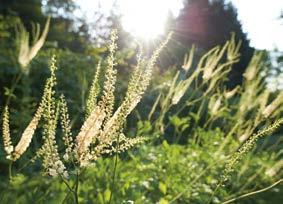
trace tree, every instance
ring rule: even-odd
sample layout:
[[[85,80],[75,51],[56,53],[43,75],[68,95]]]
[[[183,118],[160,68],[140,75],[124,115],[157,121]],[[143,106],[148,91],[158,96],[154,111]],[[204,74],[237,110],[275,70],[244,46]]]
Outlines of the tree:
[[[68,49],[74,52],[85,52],[88,48],[90,44],[90,37],[88,25],[86,23],[84,18],[79,18],[74,16],[73,12],[77,9],[79,9],[78,5],[72,0],[48,0],[44,1],[36,0],[1,0],[0,9],[0,15],[5,16],[3,17],[15,16],[19,17],[29,32],[32,32],[32,28],[31,23],[39,23],[42,27],[46,21],[47,15],[52,17],[49,34],[48,35],[48,41],[57,42],[52,44],[64,49]]]
[[[194,44],[200,49],[207,50],[217,45],[225,43],[231,36],[231,32],[235,33],[237,40],[242,40],[242,46],[240,51],[242,55],[240,62],[235,65],[232,70],[228,86],[234,86],[241,83],[243,74],[247,65],[250,60],[254,50],[249,45],[249,41],[245,33],[243,32],[241,24],[237,18],[237,11],[231,3],[227,3],[223,0],[185,0],[184,6],[176,20],[174,30],[176,34],[177,41],[185,47],[184,52]]]
[[[0,14],[4,16],[5,17],[12,16],[16,16],[20,18],[21,20],[30,31],[31,29],[31,22],[36,22],[42,24],[40,25],[44,25],[46,18],[42,12],[42,5],[41,1],[35,0],[1,0],[0,7]]]

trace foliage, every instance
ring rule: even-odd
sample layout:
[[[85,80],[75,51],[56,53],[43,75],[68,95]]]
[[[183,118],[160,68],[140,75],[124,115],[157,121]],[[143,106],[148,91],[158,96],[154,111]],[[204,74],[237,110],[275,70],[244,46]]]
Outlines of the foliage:
[[[114,191],[113,203],[129,203],[133,201],[135,203],[167,203],[173,201],[172,203],[204,203],[209,199],[217,184],[217,179],[221,177],[225,155],[218,155],[217,151],[223,141],[223,133],[218,128],[217,130],[208,132],[202,131],[200,133],[203,140],[202,146],[190,144],[190,146],[170,145],[166,142],[158,146],[143,145],[125,155],[119,160],[117,170],[117,178]],[[63,201],[68,189],[56,178],[51,179],[37,175],[26,176],[20,173],[14,179],[12,184],[6,189],[6,183],[1,182],[2,189],[1,194],[2,203],[12,202],[15,203],[27,203],[31,202],[44,203],[58,203]],[[232,179],[217,193],[213,197],[214,203],[219,203],[230,198],[238,195],[242,192],[249,192],[256,188],[263,188],[270,182],[270,178],[265,172],[273,162],[272,160],[277,160],[279,155],[269,152],[264,152],[250,155],[250,152],[237,168],[237,172],[233,173]],[[79,201],[83,203],[108,203],[111,186],[111,182],[110,184],[113,161],[112,157],[98,160],[94,168],[89,168],[81,178],[82,182],[79,191]],[[277,203],[282,197],[282,187],[278,186],[273,189],[268,193],[263,193],[264,197],[257,196],[240,200],[239,203],[252,203],[250,202],[263,203],[270,202]],[[237,147],[236,142],[226,147],[226,151],[233,147]],[[70,196],[66,198],[67,202],[73,203]],[[280,178],[280,173],[271,179]]]
[[[114,55],[117,48],[116,42],[117,36],[117,31],[113,31],[111,35],[111,41],[109,45],[109,55],[107,58],[107,64],[101,99],[97,101],[98,94],[92,90],[100,85],[91,88],[87,104],[87,114],[74,143],[73,142],[69,117],[67,108],[67,104],[63,96],[61,96],[61,102],[57,102],[55,89],[57,84],[56,71],[57,69],[54,55],[51,60],[50,69],[51,75],[46,81],[42,98],[37,110],[33,118],[23,133],[15,149],[11,141],[9,121],[9,112],[7,106],[5,107],[3,127],[4,150],[9,161],[9,177],[12,181],[12,164],[23,155],[30,145],[32,138],[40,120],[43,119],[42,145],[32,160],[40,158],[46,175],[55,177],[59,176],[74,196],[74,202],[78,203],[78,195],[79,177],[82,172],[95,161],[104,155],[110,154],[117,154],[126,150],[144,141],[143,137],[133,138],[126,137],[123,133],[123,126],[127,117],[139,102],[149,83],[154,65],[159,54],[169,41],[170,35],[168,37],[153,54],[148,60],[144,59],[141,52],[138,59],[138,63],[130,80],[124,99],[119,107],[114,111],[115,96],[114,95],[117,71],[114,67],[116,64]],[[68,170],[61,157],[56,139],[56,131],[58,122],[60,120],[64,135],[63,139],[66,146],[66,150],[63,157],[66,163],[74,167]],[[67,180],[71,171],[76,173],[75,185],[72,188]],[[98,80],[99,74],[94,80],[93,85]]]
[[[282,119],[283,101],[282,92],[272,93],[266,88],[265,79],[266,64],[264,52],[256,52],[244,72],[242,85],[231,89],[225,83],[234,65],[240,60],[241,44],[234,35],[223,45],[219,45],[209,50],[200,58],[196,57],[199,53],[194,46],[186,56],[182,66],[172,66],[168,71],[161,73],[154,68],[159,55],[169,41],[170,35],[148,59],[143,55],[141,46],[137,59],[137,63],[132,67],[127,57],[131,58],[133,51],[117,53],[117,33],[113,30],[107,51],[100,57],[94,48],[88,55],[55,48],[47,44],[30,59],[27,68],[29,72],[23,72],[18,61],[19,52],[1,58],[0,65],[10,65],[1,67],[1,84],[6,92],[1,94],[1,111],[3,115],[3,145],[0,149],[1,160],[0,203],[162,203],[220,203],[234,198],[242,203],[250,202],[265,203],[271,196],[275,203],[282,200],[282,186],[277,187],[282,181]],[[6,40],[0,45],[11,51],[7,45],[14,40],[14,35],[8,35],[10,27],[0,23],[1,33],[0,37]],[[262,197],[254,195],[243,198],[240,195],[266,188],[271,185],[269,193]],[[58,61],[53,56],[49,65],[49,72],[46,68],[48,60],[56,52]],[[43,78],[47,78],[45,86],[41,83]],[[9,19],[18,23],[17,19]],[[153,83],[149,85],[152,77]]]
[[[176,33],[176,40],[179,45],[175,48],[174,52],[178,52],[178,56],[182,58],[187,51],[188,47],[194,44],[198,47],[199,52],[203,53],[201,50],[207,51],[217,45],[225,43],[230,37],[231,33],[235,33],[237,40],[241,40],[242,46],[241,44],[240,52],[242,56],[239,62],[235,63],[229,75],[230,80],[226,82],[231,88],[242,83],[242,75],[250,60],[254,50],[249,46],[249,42],[246,35],[242,29],[242,25],[237,17],[237,11],[231,2],[229,2],[222,0],[186,0],[184,3],[184,7],[180,12],[180,14],[175,21],[172,26]],[[183,59],[179,59],[177,61],[179,62]]]
[[[74,52],[78,52],[79,53],[84,52],[90,47],[89,44],[92,41],[85,19],[79,18],[73,15],[74,11],[79,9],[78,5],[74,1],[68,0],[65,1],[61,0],[49,0],[45,1],[31,0],[22,1],[12,0],[2,0],[0,7],[0,14],[6,18],[19,17],[25,25],[28,32],[31,33],[33,32],[33,27],[31,22],[36,22],[43,26],[46,21],[47,17],[45,16],[51,16],[52,20],[50,26],[50,31],[48,37],[48,41],[49,41],[63,49],[68,49]]]

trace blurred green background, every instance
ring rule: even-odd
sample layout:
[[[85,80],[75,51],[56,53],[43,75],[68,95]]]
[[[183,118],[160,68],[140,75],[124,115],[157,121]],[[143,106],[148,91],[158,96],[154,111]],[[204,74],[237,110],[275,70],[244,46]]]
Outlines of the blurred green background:
[[[174,203],[205,203],[209,200],[224,169],[225,156],[241,146],[240,136],[250,130],[249,134],[269,125],[274,120],[282,117],[282,99],[275,115],[269,118],[263,119],[258,123],[248,122],[256,120],[265,91],[269,90],[268,103],[282,93],[282,78],[277,78],[283,74],[283,54],[277,50],[271,51],[261,50],[262,70],[256,70],[259,81],[249,84],[243,75],[248,67],[254,53],[260,51],[251,46],[248,38],[237,15],[237,10],[232,3],[222,0],[185,0],[178,16],[168,13],[164,33],[154,39],[140,39],[148,56],[169,31],[174,31],[173,37],[159,58],[154,71],[152,83],[141,103],[129,117],[125,131],[130,136],[146,136],[153,139],[144,144],[120,155],[118,164],[116,185],[113,199],[114,203]],[[4,107],[9,103],[11,117],[10,122],[12,141],[16,143],[32,117],[43,91],[44,81],[49,75],[49,60],[54,53],[58,60],[58,94],[64,93],[69,107],[73,132],[77,133],[83,120],[89,88],[99,60],[104,60],[108,53],[107,46],[110,29],[118,28],[118,50],[116,54],[118,77],[116,95],[116,108],[120,103],[127,86],[129,76],[135,66],[137,46],[133,35],[124,29],[118,3],[113,3],[111,13],[107,14],[94,7],[94,19],[85,18],[79,1],[65,0],[0,0],[0,106],[1,118]],[[59,179],[40,175],[40,162],[30,164],[30,160],[41,143],[41,135],[39,130],[33,140],[31,146],[22,159],[14,164],[15,178],[10,184],[7,177],[8,169],[1,137],[0,160],[0,203],[73,203],[66,194],[67,190]],[[235,196],[266,187],[282,177],[282,143],[283,133],[282,127],[270,137],[259,140],[256,147],[237,165],[231,178],[212,198],[212,203],[220,203]],[[240,60],[232,65],[230,72],[217,82],[219,88],[215,87],[209,94],[205,95],[209,85],[198,86],[200,78],[196,77],[182,98],[180,104],[167,108],[161,105],[166,98],[176,72],[180,72],[177,81],[182,81],[195,72],[197,63],[206,52],[218,45],[222,46],[230,39],[233,32],[237,41],[241,41]],[[81,203],[108,203],[111,186],[111,178],[113,170],[113,157],[106,156],[87,170],[81,181],[79,198]],[[20,47],[19,36],[23,25],[28,33],[29,44],[31,47],[37,25],[43,30],[49,15],[51,20],[47,37],[42,47],[27,66],[27,72],[23,72],[18,59]],[[280,184],[266,192],[240,200],[233,203],[278,204],[283,202],[283,186]],[[222,106],[226,108],[213,118],[209,106],[216,97],[228,90],[232,90],[239,86],[242,92],[231,99],[227,99]],[[182,69],[185,57],[195,46],[192,68],[186,73]],[[240,110],[241,100],[255,104],[243,114]],[[161,98],[156,109],[151,118],[148,117],[160,93]],[[276,175],[269,176],[265,173],[272,167],[276,167]],[[238,130],[233,130],[234,124],[243,125]],[[232,129],[231,140],[225,141]],[[255,95],[248,95],[248,91],[255,92]],[[190,104],[199,98],[202,100]],[[272,84],[273,90],[267,89]],[[108,66],[103,62],[102,67]],[[221,58],[220,63],[226,60]]]

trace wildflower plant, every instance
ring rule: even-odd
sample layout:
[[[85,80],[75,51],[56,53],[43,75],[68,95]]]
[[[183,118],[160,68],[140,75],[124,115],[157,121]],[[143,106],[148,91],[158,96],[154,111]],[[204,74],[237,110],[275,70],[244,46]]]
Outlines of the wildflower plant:
[[[12,81],[12,84],[10,88],[5,87],[6,91],[7,98],[4,106],[9,106],[11,99],[16,97],[14,93],[17,87],[21,82],[21,80],[27,77],[30,70],[30,66],[29,66],[31,62],[36,56],[43,46],[46,40],[48,34],[50,23],[50,17],[48,17],[42,33],[41,33],[40,29],[40,25],[37,23],[33,23],[31,27],[32,27],[32,31],[28,32],[23,23],[19,19],[15,27],[15,46],[17,62],[16,66],[19,67],[19,70]],[[25,83],[21,84],[25,86]],[[1,113],[1,117],[3,116]]]
[[[43,113],[43,108],[45,101],[46,93],[46,89],[43,95],[42,100],[32,119],[26,128],[23,132],[20,140],[16,146],[15,147],[12,145],[10,133],[9,120],[9,116],[8,107],[6,106],[5,108],[3,120],[3,130],[4,148],[6,152],[7,156],[5,157],[10,160],[15,161],[20,158],[21,155],[26,151],[30,144],[35,131],[36,130]]]
[[[108,157],[115,155],[113,168],[112,184],[102,194],[96,189],[99,199],[103,203],[111,201],[114,188],[117,163],[119,159],[117,155],[150,139],[153,143],[158,144],[162,142],[160,153],[154,155],[155,148],[150,149],[145,146],[141,151],[149,152],[153,151],[151,155],[144,154],[142,159],[133,159],[134,167],[140,169],[145,179],[144,170],[158,169],[155,177],[161,175],[165,178],[158,178],[158,184],[152,178],[139,182],[149,191],[151,187],[158,186],[158,193],[152,197],[157,197],[161,192],[162,198],[155,200],[148,198],[138,198],[143,201],[148,199],[148,203],[161,203],[176,202],[185,203],[198,193],[196,189],[206,189],[202,193],[210,196],[218,202],[216,196],[217,190],[231,178],[236,171],[237,165],[251,152],[259,140],[265,138],[279,128],[283,123],[281,116],[283,103],[282,93],[272,94],[265,87],[264,77],[261,72],[266,68],[262,58],[262,53],[256,51],[244,75],[243,85],[235,87],[231,90],[226,87],[225,82],[234,64],[239,61],[241,41],[237,43],[234,35],[222,46],[216,46],[206,53],[196,62],[196,50],[194,45],[185,58],[183,66],[173,72],[168,81],[153,90],[158,91],[157,96],[150,109],[145,122],[140,116],[136,133],[137,137],[133,137],[132,131],[125,131],[127,119],[139,103],[149,86],[155,64],[159,55],[170,39],[172,34],[168,35],[164,42],[160,44],[150,57],[144,57],[141,45],[137,57],[137,63],[130,77],[126,91],[119,104],[115,97],[117,77],[117,31],[113,29],[108,47],[108,55],[103,63],[102,59],[97,64],[85,105],[84,119],[78,131],[73,131],[68,105],[68,100],[64,95],[57,92],[57,66],[56,57],[52,56],[50,63],[50,75],[45,84],[43,94],[33,118],[23,132],[18,144],[14,147],[9,124],[9,107],[5,107],[3,115],[3,140],[6,157],[10,162],[10,178],[13,182],[11,167],[27,150],[38,127],[42,130],[42,137],[40,145],[31,161],[38,161],[42,164],[44,175],[59,178],[66,186],[69,191],[64,200],[73,199],[75,203],[79,203],[79,186],[84,177],[86,170],[95,165],[100,165],[104,160],[109,161]],[[178,187],[175,181],[168,184],[166,176],[168,170],[175,176],[177,172],[184,176],[176,179],[185,181],[186,187]],[[277,174],[283,166],[280,160],[275,167],[262,168],[265,176]],[[130,181],[126,181],[122,190],[131,188],[135,189],[135,185],[130,187]],[[203,175],[209,175],[208,181],[200,181]],[[169,138],[174,143],[172,147],[164,140]],[[188,143],[186,149],[176,144],[181,143]],[[156,159],[164,162],[155,167]],[[106,174],[108,167],[102,168],[102,174]],[[188,170],[192,171],[191,175],[184,175]],[[246,190],[245,184],[240,190]],[[180,170],[180,163],[185,170]],[[148,162],[153,166],[145,166]],[[135,157],[129,152],[129,157]],[[241,170],[240,175],[247,170]],[[249,165],[249,161],[244,161]]]
[[[129,138],[122,132],[127,118],[140,101],[150,82],[153,68],[159,55],[170,39],[172,34],[169,34],[166,39],[153,53],[151,57],[147,59],[142,56],[142,49],[138,56],[138,61],[129,83],[124,99],[115,111],[114,109],[115,97],[114,95],[117,71],[115,67],[116,63],[115,53],[117,49],[116,41],[117,39],[117,30],[112,30],[109,46],[109,54],[106,60],[105,76],[103,85],[101,88],[99,82],[101,75],[101,62],[99,62],[91,86],[86,106],[85,120],[82,125],[78,134],[74,137],[71,127],[67,103],[64,95],[58,97],[56,91],[57,81],[56,74],[57,68],[55,55],[51,58],[50,67],[50,76],[46,81],[42,98],[38,108],[31,122],[23,133],[20,141],[16,147],[13,147],[10,136],[8,107],[5,108],[3,123],[3,128],[4,148],[8,159],[14,162],[26,151],[30,144],[35,130],[38,126],[40,120],[42,120],[42,145],[32,160],[40,160],[44,169],[45,175],[54,176],[59,176],[74,196],[75,203],[78,203],[78,194],[79,176],[85,168],[93,164],[99,158],[106,154],[110,155],[117,154],[135,146],[145,141],[144,137]],[[62,154],[59,145],[57,134],[58,127],[61,127],[63,135],[62,139],[65,149]],[[76,175],[75,184],[72,188],[68,181],[73,173]],[[100,90],[102,94],[100,98]]]
[[[18,62],[23,73],[28,73],[28,66],[32,60],[37,54],[44,44],[45,41],[48,33],[50,22],[50,17],[49,17],[46,22],[45,26],[41,35],[40,34],[40,28],[39,24],[32,24],[33,31],[32,36],[32,43],[31,41],[32,46],[30,48],[30,34],[26,29],[22,23],[19,24],[16,29],[16,39],[18,46],[18,53],[19,51],[18,58]]]
[[[257,133],[252,135],[235,153],[231,155],[230,159],[228,159],[223,176],[224,181],[228,179],[232,171],[234,171],[234,168],[239,161],[250,151],[252,150],[256,143],[260,138],[270,134],[280,127],[283,123],[283,118],[282,118],[278,120],[271,125],[265,128]]]
[[[222,157],[226,159],[218,162],[218,166],[224,165],[222,175],[217,178],[218,185],[215,191],[212,191],[212,199],[219,188],[236,172],[237,165],[256,147],[259,140],[265,141],[260,149],[266,148],[270,151],[275,145],[270,146],[266,145],[269,136],[282,125],[282,92],[276,93],[272,93],[265,87],[264,72],[266,66],[261,52],[255,52],[253,57],[246,71],[243,76],[243,86],[237,86],[230,90],[224,84],[233,65],[239,61],[240,57],[239,51],[241,42],[236,42],[234,34],[231,39],[222,46],[218,46],[212,49],[202,56],[197,64],[192,63],[194,52],[194,46],[191,50],[185,60],[181,70],[177,69],[174,76],[170,78],[168,82],[169,86],[161,86],[160,91],[149,113],[148,121],[144,121],[140,124],[139,131],[158,136],[155,142],[166,139],[178,143],[181,141],[189,144],[200,145],[201,148],[206,139],[201,137],[200,130],[210,131],[220,128],[225,136],[219,146],[218,150],[214,153],[217,160]],[[180,132],[172,120],[177,121],[188,121],[185,128]],[[188,191],[184,190],[179,194],[177,194],[176,199],[186,195],[183,194]],[[151,124],[153,128],[148,128],[146,124]],[[283,141],[278,138],[277,144]],[[265,171],[270,172],[272,168],[269,168]],[[246,160],[247,165],[253,165]],[[190,73],[187,71],[194,70]]]

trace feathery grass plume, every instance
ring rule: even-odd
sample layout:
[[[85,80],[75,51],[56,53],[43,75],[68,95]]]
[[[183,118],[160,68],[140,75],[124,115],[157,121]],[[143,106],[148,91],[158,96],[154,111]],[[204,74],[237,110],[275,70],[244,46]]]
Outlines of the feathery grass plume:
[[[15,161],[20,158],[21,155],[26,151],[30,144],[35,131],[41,118],[43,110],[42,104],[40,104],[40,105],[31,121],[27,127],[24,131],[22,135],[20,140],[16,146],[14,151],[13,154],[13,160]]]
[[[139,81],[143,76],[142,77],[145,61],[143,58],[143,48],[141,44],[138,44],[139,48],[139,51],[137,55],[137,65],[136,65],[130,80],[128,84],[128,90],[127,94],[133,91],[129,91],[129,89],[131,89],[135,90],[139,85]]]
[[[182,82],[178,88],[179,90],[186,90],[194,79],[198,77],[202,71],[202,78],[204,79],[203,83],[207,84],[208,86],[206,90],[205,95],[213,91],[217,84],[225,79],[231,69],[232,65],[239,61],[240,53],[239,55],[239,50],[241,43],[240,41],[236,43],[235,38],[232,33],[231,39],[225,43],[222,47],[218,46],[215,47],[210,50],[204,55],[200,59],[196,69],[188,79],[186,79],[186,83]],[[186,67],[191,64],[190,58],[187,63],[182,67]],[[179,95],[183,95],[179,92],[176,96]]]
[[[100,89],[99,80],[101,69],[101,62],[99,61],[92,83],[89,94],[87,101],[86,108],[86,117],[88,117],[94,108],[97,104],[97,99],[99,92],[100,94]]]
[[[146,120],[151,121],[151,119],[156,110],[157,107],[160,102],[160,101],[162,94],[163,93],[159,93],[159,94],[155,100],[154,104],[153,104],[149,114],[148,115],[148,119]]]
[[[231,98],[239,91],[240,87],[241,86],[236,86],[235,88],[229,91],[225,91],[223,95],[224,95],[225,99],[230,99]]]
[[[247,111],[254,110],[252,109],[259,107],[257,106],[263,102],[260,100],[258,100],[258,96],[263,92],[264,88],[262,81],[262,79],[258,74],[254,80],[247,81],[249,80],[247,80],[244,87],[244,91],[242,92],[239,104],[239,113],[240,111],[243,116]]]
[[[283,168],[283,160],[279,160],[275,165],[270,168],[268,168],[265,172],[266,175],[270,177],[273,177],[277,175],[277,174],[281,174],[279,172],[283,173],[282,172]]]
[[[218,46],[211,50],[211,53],[207,56],[205,66],[203,69],[203,79],[209,80],[210,79],[217,73],[215,69],[220,60],[223,56],[227,48],[228,44],[228,41],[222,48],[221,50],[219,46]]]
[[[268,99],[269,99],[271,93],[270,92],[267,88],[260,96],[259,94],[259,97],[261,100],[259,111],[260,113],[264,113],[263,112],[266,107],[268,103]]]
[[[22,72],[27,73],[28,73],[28,71],[27,67],[31,61],[37,54],[39,50],[40,50],[44,43],[48,33],[50,21],[50,17],[48,17],[43,31],[40,37],[40,31],[39,24],[33,25],[33,40],[32,45],[30,48],[29,43],[30,37],[28,32],[25,28],[23,24],[21,24],[17,27],[16,32],[16,37],[19,44],[19,50],[18,61],[21,67]]]
[[[193,58],[195,50],[195,46],[193,45],[189,53],[189,55],[186,54],[184,60],[184,61],[182,68],[186,71],[184,72],[188,72],[191,67],[191,66],[193,62]]]
[[[51,70],[51,74],[50,78],[47,79],[44,89],[42,98],[38,108],[33,118],[23,133],[21,139],[17,145],[13,154],[13,157],[14,161],[16,160],[25,152],[29,145],[40,120],[41,119],[46,107],[46,103],[50,97],[50,95],[54,94],[53,88],[56,84],[56,80],[55,71],[56,69],[55,64],[52,64],[50,70]],[[54,62],[51,63],[55,63],[55,57],[54,55],[52,59]]]
[[[170,32],[167,36],[165,40],[166,41],[163,41],[160,45],[153,53],[150,59],[149,63],[147,67],[147,72],[148,76],[151,76],[152,71],[157,59],[159,56],[162,50],[163,50],[170,40],[172,38],[173,32]],[[145,79],[146,77],[148,82],[150,79],[149,80],[146,76]]]
[[[97,138],[98,134],[100,134],[103,121],[104,120],[106,115],[104,111],[104,109],[99,106],[96,106],[90,115],[86,120],[81,128],[81,129],[79,133],[76,137],[76,145],[75,150],[77,154],[77,158],[81,166],[87,166],[92,157],[91,158],[90,151],[89,146],[90,146],[96,136]]]
[[[244,142],[248,139],[250,135],[249,131],[247,132],[248,131],[244,132],[240,137],[238,137],[239,142],[243,143]]]
[[[67,103],[63,94],[60,97],[60,120],[63,133],[64,134],[63,137],[64,144],[66,148],[64,156],[63,155],[64,160],[68,161],[72,155],[74,145],[72,135],[70,121],[68,111]]]
[[[235,52],[229,53],[232,50],[228,51],[228,47],[226,52],[228,56],[229,54],[230,56],[229,58],[227,57],[226,61],[224,63],[220,63],[220,61],[222,57],[220,57],[218,61],[215,65],[215,68],[211,69],[213,70],[208,78],[207,77],[205,78],[204,76],[204,79],[209,80],[209,85],[205,93],[206,94],[213,91],[216,86],[217,88],[218,83],[222,81],[226,78],[232,67],[232,65],[239,61],[239,57],[240,55]],[[226,45],[229,46],[231,42],[229,40],[223,47],[222,49],[224,49]],[[220,51],[220,55],[225,55],[221,53]],[[204,73],[205,75],[205,72]]]
[[[231,38],[228,45],[227,50],[227,59],[230,61],[238,60],[240,56],[240,49],[242,42],[241,40],[236,43],[235,34],[236,33],[232,33]]]
[[[145,141],[149,139],[144,137],[139,137],[131,138],[127,137],[122,133],[120,133],[118,138],[117,136],[113,141],[113,143],[118,144],[119,142],[119,148],[117,150],[118,153],[121,153],[139,144],[144,142]],[[110,145],[104,147],[106,148],[102,150],[102,153],[112,155],[114,153],[116,153],[116,147],[112,145],[113,146],[108,146]]]
[[[177,82],[177,78],[178,78],[180,73],[178,71],[174,78],[171,87],[173,84],[174,88],[170,89],[169,93],[172,93],[170,94],[166,96],[168,97],[172,94],[172,100],[169,102],[172,102],[173,105],[176,105],[184,95],[186,91],[195,77],[196,76],[199,74],[199,69],[196,69],[191,76],[185,80],[183,80],[178,83]],[[186,73],[188,72],[191,66],[193,61],[193,57],[195,50],[195,46],[193,45],[190,51],[189,55],[186,55],[184,61],[182,68],[184,69]]]
[[[21,155],[26,151],[30,144],[35,131],[42,116],[45,103],[47,97],[50,91],[51,87],[55,85],[55,82],[53,85],[50,81],[50,79],[48,79],[46,84],[42,98],[38,108],[34,116],[31,121],[26,128],[23,133],[20,140],[16,146],[12,154],[12,157],[9,157],[14,161],[15,161],[20,158]],[[51,78],[54,77],[54,72],[53,74]]]
[[[68,174],[64,165],[59,156],[58,149],[55,138],[57,125],[59,114],[59,109],[60,102],[56,106],[55,96],[55,92],[54,87],[57,83],[55,72],[57,68],[56,65],[56,60],[54,55],[51,60],[50,70],[51,74],[50,78],[48,78],[45,87],[45,93],[43,111],[43,117],[44,121],[43,130],[43,138],[44,142],[40,150],[37,152],[38,156],[42,157],[43,161],[43,166],[50,176],[54,176],[61,175],[68,178]]]
[[[282,118],[278,120],[271,125],[264,129],[253,135],[241,146],[239,150],[232,155],[231,156],[227,163],[225,167],[223,178],[223,181],[227,180],[229,176],[233,171],[236,164],[242,159],[245,154],[249,152],[260,138],[272,133],[273,132],[280,127],[283,123],[283,118]]]
[[[252,83],[246,86],[244,92],[242,93],[239,105],[239,111],[243,113],[244,114],[248,111],[252,109],[253,108],[258,105],[254,99],[256,99],[258,94],[257,90],[258,86],[258,84],[253,81]]]
[[[127,142],[121,134],[122,129],[127,117],[139,102],[148,85],[151,78],[152,70],[161,51],[168,42],[172,34],[171,33],[153,54],[151,58],[147,61],[142,59],[141,52],[138,56],[138,63],[129,82],[128,89],[125,97],[122,103],[112,116],[112,112],[109,119],[107,119],[109,112],[109,106],[113,108],[113,104],[106,101],[107,97],[114,101],[114,96],[110,97],[114,91],[114,86],[116,78],[108,76],[104,85],[104,89],[102,98],[84,123],[79,133],[76,138],[76,145],[75,149],[80,166],[85,166],[89,165],[91,161],[95,160],[101,155],[106,153],[109,154],[117,149],[113,148],[113,144],[119,145],[121,143],[123,150],[143,141],[143,138],[128,139]],[[112,57],[108,58],[112,62],[114,61],[113,50],[109,53]],[[112,41],[117,39],[112,37],[111,45],[116,42]],[[112,68],[108,66],[108,70],[112,71]],[[115,31],[113,36],[116,36]]]
[[[7,105],[4,110],[3,121],[3,137],[4,149],[6,153],[6,157],[8,160],[12,160],[12,153],[14,149],[13,145],[12,144],[10,135],[9,118],[9,111]]]
[[[107,58],[107,64],[105,80],[103,85],[103,89],[101,101],[99,101],[98,105],[91,107],[94,103],[92,93],[89,94],[92,99],[88,100],[89,105],[88,109],[95,108],[90,112],[88,117],[81,128],[80,132],[76,137],[76,151],[78,160],[81,166],[85,166],[88,165],[91,158],[90,150],[90,146],[93,141],[100,133],[102,124],[107,122],[110,118],[112,114],[114,105],[114,99],[115,101],[114,95],[117,71],[113,68],[116,64],[114,55],[117,48],[116,42],[117,38],[117,30],[113,30],[111,33],[111,38],[109,46],[108,45],[109,50],[109,54]],[[100,70],[99,72],[96,72],[98,80]],[[91,92],[96,87],[93,86]]]
[[[247,81],[250,81],[254,79],[257,75],[260,70],[261,70],[260,67],[262,67],[263,64],[262,63],[263,52],[256,52],[253,56],[244,74],[242,75],[245,77]]]
[[[169,33],[165,41],[154,51],[149,61],[146,65],[144,69],[142,69],[140,73],[138,71],[134,72],[134,74],[129,83],[128,89],[124,100],[121,105],[116,111],[109,121],[105,125],[101,137],[106,143],[111,142],[113,138],[112,136],[116,134],[120,131],[120,129],[123,125],[127,117],[140,101],[143,95],[149,84],[151,77],[153,68],[160,53],[164,48],[169,41],[173,33]],[[136,70],[140,69],[142,68],[137,66]],[[143,62],[137,64],[142,66]]]
[[[173,84],[171,85],[175,85],[174,88],[172,86],[172,92],[170,91],[168,92],[173,94],[172,97],[172,101],[171,101],[173,105],[176,105],[184,95],[191,84],[195,78],[199,75],[200,71],[201,70],[195,70],[193,74],[188,78],[177,83],[176,82]],[[175,77],[173,80],[173,82],[175,81]],[[178,75],[174,76],[176,77]]]
[[[168,82],[168,86],[166,87],[169,87],[168,92],[165,96],[161,98],[160,103],[161,108],[162,112],[167,112],[167,110],[171,107],[171,103],[176,104],[178,99],[179,100],[182,96],[182,93],[180,94],[177,92],[182,90],[183,91],[180,87],[181,87],[181,81],[178,85],[178,80],[180,73],[180,71],[177,71],[173,79]],[[163,114],[161,114],[161,117],[158,118],[162,119],[161,118]]]
[[[263,56],[262,52],[255,52],[253,57],[248,66],[247,70],[243,75],[245,79],[243,85],[243,90],[240,95],[240,100],[238,104],[238,110],[236,116],[241,123],[242,130],[246,130],[249,125],[253,130],[258,125],[261,120],[263,120],[263,111],[266,107],[270,93],[267,92],[265,84],[264,75],[261,74],[266,67],[264,65]],[[254,121],[246,122],[250,117],[256,118]],[[242,133],[238,133],[238,135],[242,135]],[[254,123],[252,126],[249,123]]]
[[[179,82],[176,86],[175,85],[174,92],[172,97],[172,101],[171,101],[173,105],[176,105],[184,95],[186,91],[190,84],[189,84],[184,81]]]
[[[240,54],[239,55],[240,41],[236,44],[234,35],[232,35],[231,40],[227,42],[222,48],[218,46],[212,49],[205,54],[200,60],[195,71],[188,78],[177,83],[174,77],[173,82],[174,88],[171,88],[167,96],[173,93],[172,97],[172,101],[169,101],[174,105],[178,103],[185,93],[193,81],[193,80],[197,78],[202,71],[203,73],[203,78],[207,84],[208,79],[210,82],[207,89],[205,93],[206,94],[212,91],[216,87],[217,83],[227,75],[230,70],[232,65],[238,61]],[[184,62],[183,68],[186,67],[191,66],[192,60],[193,51],[191,50],[189,59]],[[226,62],[222,63],[220,61],[225,55],[227,53],[227,58]],[[238,90],[234,90],[235,93]]]
[[[144,141],[148,140],[148,138],[142,137],[141,136],[133,138],[126,137],[122,132],[119,137],[119,142],[120,142],[118,151],[119,153],[127,150],[139,144],[144,142]]]
[[[111,40],[109,46],[109,54],[107,58],[107,65],[105,77],[106,78],[103,87],[102,99],[100,103],[100,106],[104,109],[106,113],[105,120],[106,121],[110,118],[113,112],[114,102],[115,98],[114,97],[114,93],[116,80],[117,70],[113,68],[116,64],[114,55],[117,49],[117,43],[116,45],[117,35],[117,30],[113,30],[111,33]]]
[[[218,112],[220,107],[221,107],[222,97],[217,95],[215,95],[210,99],[209,103],[208,108],[210,111],[211,115],[217,115]]]
[[[172,105],[172,103],[176,104],[181,98],[184,94],[188,86],[193,79],[194,78],[193,76],[197,75],[198,71],[196,70],[197,71],[193,72],[192,76],[186,80],[179,83],[178,84],[178,79],[181,71],[177,71],[172,81],[173,82],[168,82],[166,86],[168,86],[169,90],[167,94],[165,95],[161,94],[157,97],[159,97],[158,101],[160,102],[161,112],[156,122],[156,127],[160,132],[164,132],[163,120],[165,116],[165,113],[169,110]],[[172,37],[173,33],[169,33],[169,34],[166,40],[163,44],[164,44],[161,49],[163,49],[163,48],[170,39]],[[153,105],[156,106],[156,105],[157,104]]]
[[[272,115],[275,110],[276,112],[276,109],[283,104],[283,92],[282,92],[280,93],[279,93],[277,97],[267,106],[265,108],[262,112],[263,116],[266,118],[267,118]]]

